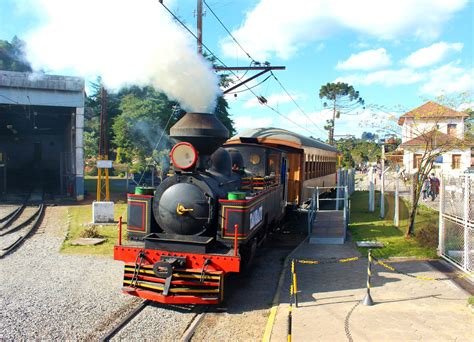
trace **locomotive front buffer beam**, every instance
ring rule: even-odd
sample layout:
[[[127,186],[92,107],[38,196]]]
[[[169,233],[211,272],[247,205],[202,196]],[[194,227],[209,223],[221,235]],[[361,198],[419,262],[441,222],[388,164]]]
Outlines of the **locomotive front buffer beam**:
[[[224,298],[224,279],[226,274],[232,272],[240,272],[240,257],[236,256],[184,253],[171,252],[159,250],[145,249],[137,247],[115,246],[114,251],[114,259],[124,261],[123,292],[135,296],[167,304],[219,304]]]

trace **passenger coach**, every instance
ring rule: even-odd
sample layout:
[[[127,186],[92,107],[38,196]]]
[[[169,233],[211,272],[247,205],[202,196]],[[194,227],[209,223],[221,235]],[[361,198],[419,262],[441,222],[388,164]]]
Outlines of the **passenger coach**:
[[[332,187],[336,186],[337,150],[334,146],[324,143],[316,139],[303,136],[293,132],[278,128],[256,128],[244,132],[230,139],[226,142],[225,146],[232,145],[254,143],[274,147],[286,152],[288,163],[288,179],[287,204],[299,205],[311,196],[312,189],[317,186],[322,187]],[[257,159],[251,158],[249,162],[254,163]]]

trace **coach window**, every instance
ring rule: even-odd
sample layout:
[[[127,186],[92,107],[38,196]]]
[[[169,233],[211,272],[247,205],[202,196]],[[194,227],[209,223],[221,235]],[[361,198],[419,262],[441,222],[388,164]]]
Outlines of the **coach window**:
[[[277,170],[280,170],[280,155],[276,153],[271,152],[268,157],[268,175],[275,176],[275,179],[278,181],[280,177],[280,172]]]

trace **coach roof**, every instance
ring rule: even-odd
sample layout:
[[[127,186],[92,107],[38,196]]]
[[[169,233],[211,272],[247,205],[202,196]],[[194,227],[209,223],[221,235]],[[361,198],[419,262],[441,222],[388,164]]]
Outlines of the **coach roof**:
[[[296,148],[312,147],[334,152],[338,150],[333,146],[311,137],[307,137],[284,129],[271,127],[269,128],[256,128],[245,131],[233,137],[227,141],[228,144],[239,142],[241,138],[254,138],[258,139],[258,142],[274,144],[284,145]]]

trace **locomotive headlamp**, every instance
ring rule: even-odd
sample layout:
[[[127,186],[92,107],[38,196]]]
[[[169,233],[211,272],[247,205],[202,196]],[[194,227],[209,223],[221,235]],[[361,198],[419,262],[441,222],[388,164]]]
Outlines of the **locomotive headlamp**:
[[[184,142],[180,142],[173,147],[170,153],[171,158],[174,166],[180,169],[186,170],[191,168],[195,166],[198,158],[198,153],[194,147],[190,143]]]

